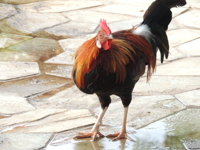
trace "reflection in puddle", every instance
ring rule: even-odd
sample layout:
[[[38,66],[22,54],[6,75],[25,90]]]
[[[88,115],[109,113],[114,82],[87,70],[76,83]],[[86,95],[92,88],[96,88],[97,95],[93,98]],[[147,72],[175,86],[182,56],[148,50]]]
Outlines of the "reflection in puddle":
[[[124,139],[113,142],[110,138],[105,138],[107,137],[96,139],[98,140],[94,142],[89,140],[93,139],[91,138],[82,139],[76,140],[78,139],[71,139],[77,134],[76,131],[71,131],[57,134],[50,144],[43,150],[47,150],[89,150],[142,150],[175,150],[196,149],[200,149],[200,118],[199,121],[195,120],[199,117],[200,109],[187,109],[176,114],[153,123],[143,128],[136,130],[135,129],[136,133],[134,133],[132,128],[128,128],[127,130],[130,137],[136,141],[134,142]],[[107,132],[114,132],[119,130],[121,128],[117,127],[103,126],[100,130],[104,135],[111,134]],[[86,131],[91,129],[89,128],[83,130]]]

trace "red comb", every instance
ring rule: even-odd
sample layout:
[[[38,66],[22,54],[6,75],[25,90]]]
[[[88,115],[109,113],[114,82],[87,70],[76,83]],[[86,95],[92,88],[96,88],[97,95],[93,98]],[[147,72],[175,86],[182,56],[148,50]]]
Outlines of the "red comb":
[[[105,30],[108,35],[112,33],[111,32],[108,26],[107,25],[106,20],[104,19],[102,20],[101,18],[99,24],[101,29]]]

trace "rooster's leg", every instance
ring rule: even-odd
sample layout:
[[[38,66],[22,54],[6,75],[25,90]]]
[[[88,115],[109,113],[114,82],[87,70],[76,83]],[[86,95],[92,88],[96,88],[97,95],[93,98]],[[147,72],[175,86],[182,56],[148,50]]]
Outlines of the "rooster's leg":
[[[99,116],[98,117],[97,121],[96,122],[91,131],[91,132],[82,133],[78,133],[81,135],[75,137],[79,139],[81,138],[83,138],[92,137],[93,139],[94,142],[95,140],[97,135],[101,136],[99,137],[104,137],[104,135],[99,132],[99,126],[100,126],[104,115],[108,107],[106,107],[103,109],[102,110]]]
[[[122,128],[120,132],[114,134],[110,134],[106,136],[109,137],[115,137],[113,140],[113,141],[124,138],[128,139],[132,141],[135,141],[129,137],[126,132],[126,123],[128,111],[128,107],[124,107],[124,116],[122,124]]]

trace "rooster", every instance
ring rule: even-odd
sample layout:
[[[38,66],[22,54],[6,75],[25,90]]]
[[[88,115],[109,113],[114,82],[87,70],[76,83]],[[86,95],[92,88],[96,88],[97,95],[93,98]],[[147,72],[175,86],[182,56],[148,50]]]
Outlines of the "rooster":
[[[143,22],[131,29],[119,31],[112,33],[105,20],[100,20],[100,29],[97,35],[93,38],[83,43],[78,49],[73,56],[75,59],[72,74],[74,81],[78,88],[83,92],[89,94],[96,94],[100,102],[102,110],[98,118],[91,131],[92,132],[81,133],[76,138],[92,137],[94,141],[98,136],[103,137],[99,130],[103,117],[111,102],[110,95],[116,95],[121,98],[122,103],[124,107],[124,115],[121,130],[117,133],[108,135],[107,137],[116,137],[112,140],[117,140],[122,138],[126,138],[132,140],[127,134],[126,129],[126,123],[128,111],[128,107],[132,99],[132,92],[136,83],[145,72],[146,67],[147,65],[147,81],[149,80],[156,67],[156,57],[157,49],[159,49],[161,56],[161,64],[165,58],[168,59],[169,48],[168,39],[166,33],[168,26],[172,19],[172,13],[170,9],[177,6],[184,6],[187,2],[184,0],[156,0],[148,8],[143,17]]]

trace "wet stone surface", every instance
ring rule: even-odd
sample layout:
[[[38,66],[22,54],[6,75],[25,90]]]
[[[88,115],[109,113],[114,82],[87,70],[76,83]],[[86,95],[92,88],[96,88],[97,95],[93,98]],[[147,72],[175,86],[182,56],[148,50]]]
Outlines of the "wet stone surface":
[[[188,5],[178,8],[172,8],[173,18],[167,32],[170,46],[169,57],[162,65],[160,62],[160,54],[157,55],[157,66],[156,71],[147,84],[146,79],[146,75],[140,78],[134,89],[127,120],[127,130],[128,134],[135,142],[123,139],[113,142],[111,138],[99,138],[93,143],[90,138],[80,139],[72,138],[78,135],[79,131],[87,132],[91,130],[101,109],[98,98],[95,94],[91,95],[82,93],[75,85],[71,76],[71,72],[74,60],[72,58],[73,53],[81,46],[83,42],[94,37],[99,30],[99,19],[106,19],[109,26],[112,32],[120,30],[129,29],[133,26],[141,23],[143,14],[151,2],[147,0],[140,1],[136,0],[36,0],[1,0],[0,3],[0,150],[61,150],[65,149],[74,150],[106,150],[110,149],[115,150],[127,150],[131,149],[136,150],[173,150],[200,149],[200,120],[199,116],[200,110],[200,68],[198,64],[200,63],[200,51],[199,44],[200,40],[199,17],[200,11],[199,0],[187,0]],[[107,111],[103,120],[100,130],[102,134],[106,135],[120,131],[122,123],[123,111],[123,107],[120,98],[112,94],[112,102]]]

